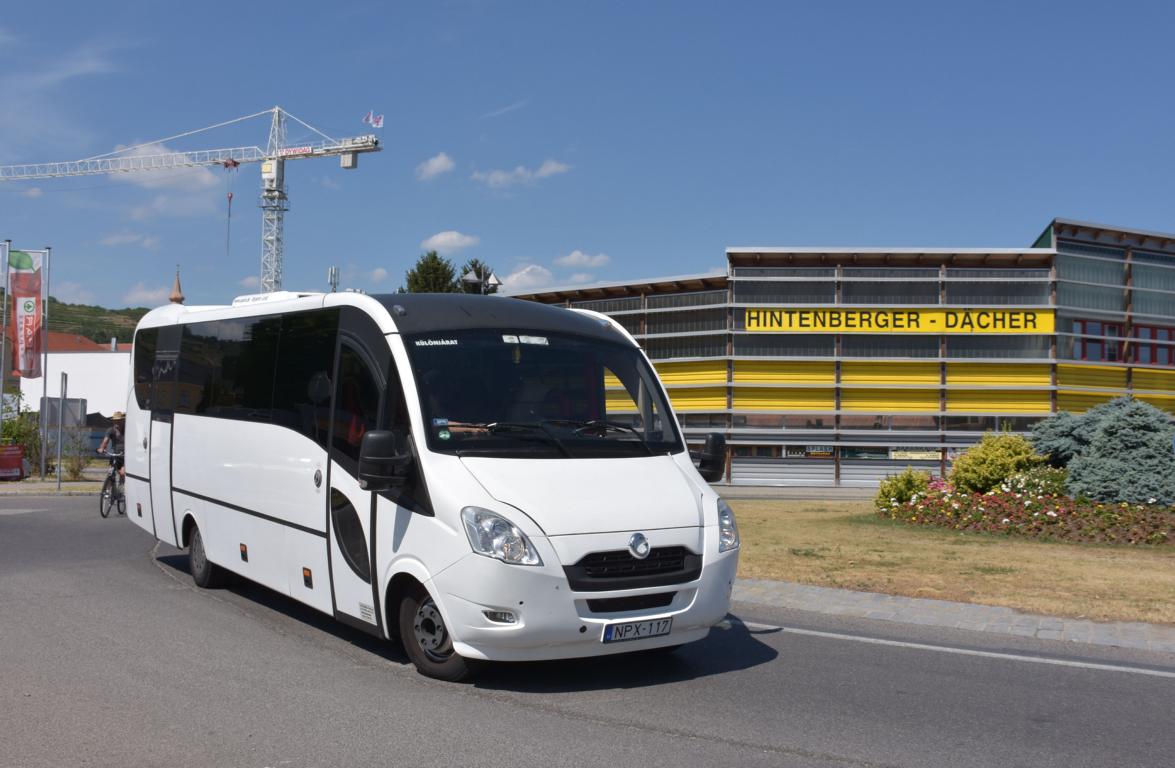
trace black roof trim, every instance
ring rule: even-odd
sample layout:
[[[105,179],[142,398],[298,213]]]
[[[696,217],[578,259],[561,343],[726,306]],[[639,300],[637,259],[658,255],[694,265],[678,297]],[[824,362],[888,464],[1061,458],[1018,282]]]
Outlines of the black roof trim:
[[[573,334],[627,343],[627,339],[608,323],[568,309],[507,297],[466,294],[384,294],[372,296],[385,306],[400,333],[410,334],[471,329],[499,329],[523,332],[536,331]]]

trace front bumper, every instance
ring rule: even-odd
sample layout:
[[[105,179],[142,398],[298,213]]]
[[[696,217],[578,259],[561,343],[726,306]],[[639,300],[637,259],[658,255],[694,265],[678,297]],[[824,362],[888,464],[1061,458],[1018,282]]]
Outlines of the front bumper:
[[[705,637],[711,627],[727,615],[738,561],[738,549],[704,558],[701,575],[693,581],[667,586],[603,592],[572,592],[558,563],[539,567],[516,566],[470,553],[425,584],[441,609],[458,653],[469,658],[508,661],[522,661],[599,656],[688,643]],[[666,636],[609,644],[600,641],[606,624],[668,617],[673,619],[672,631]],[[658,608],[603,613],[590,611],[586,601],[663,593],[676,592],[670,605]],[[485,611],[509,611],[517,617],[514,624],[497,623],[486,617]]]

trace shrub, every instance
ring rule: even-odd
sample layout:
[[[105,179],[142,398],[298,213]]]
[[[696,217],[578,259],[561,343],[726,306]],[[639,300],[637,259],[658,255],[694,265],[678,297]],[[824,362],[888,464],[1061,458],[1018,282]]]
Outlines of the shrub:
[[[1030,469],[1041,464],[1045,460],[1036,454],[1028,440],[1018,435],[987,432],[978,444],[971,447],[955,461],[949,478],[955,488],[964,493],[985,493],[999,485],[1014,473]]]
[[[74,481],[82,480],[84,476],[84,470],[88,465],[92,457],[89,447],[88,431],[83,428],[71,428],[63,433],[62,450],[62,469],[66,480]]]
[[[1130,396],[1121,396],[1078,415],[1062,411],[1037,423],[1031,430],[1030,440],[1037,452],[1048,457],[1049,463],[1057,467],[1065,467],[1088,447],[1101,424],[1123,412],[1133,400]]]
[[[1060,411],[1053,416],[1041,420],[1034,425],[1029,436],[1030,441],[1037,452],[1047,457],[1050,464],[1055,467],[1064,467],[1087,446],[1091,436],[1086,429],[1086,421],[1081,417],[1065,411]]]
[[[1065,495],[1068,472],[1063,468],[1047,466],[1039,466],[1031,469],[1015,473],[999,486],[1000,491],[1035,496],[1052,496],[1057,497]]]
[[[875,505],[878,510],[890,507],[896,504],[905,504],[917,495],[923,497],[927,494],[931,480],[929,473],[922,471],[916,471],[908,466],[903,472],[885,478],[880,484],[878,493],[875,498]]]
[[[1175,436],[1175,427],[1164,412],[1144,402],[1127,398],[1118,398],[1126,401],[1104,416],[1088,447],[1070,463],[1067,488],[1070,494],[1106,502],[1157,503],[1175,504],[1175,456],[1172,443]]]

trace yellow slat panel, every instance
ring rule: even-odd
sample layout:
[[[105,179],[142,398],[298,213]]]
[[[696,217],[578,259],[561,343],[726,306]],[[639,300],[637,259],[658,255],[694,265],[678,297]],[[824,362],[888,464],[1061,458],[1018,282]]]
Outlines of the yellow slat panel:
[[[968,390],[948,390],[946,411],[961,412],[1011,414],[1016,413],[1033,414],[1050,412],[1050,394],[1048,390],[1031,391]]]
[[[1113,399],[1116,395],[1109,393],[1097,393],[1066,391],[1058,391],[1058,410],[1074,412],[1082,412]]]
[[[841,408],[845,411],[864,411],[887,412],[899,411],[920,412],[939,410],[939,391],[934,389],[917,390],[883,389],[867,389],[841,390]]]
[[[637,412],[638,408],[625,389],[623,389],[605,391],[605,399],[606,409],[608,413],[630,413]]]
[[[939,384],[939,367],[938,363],[875,361],[846,361],[841,364],[841,383],[888,384],[898,386],[905,384]]]
[[[1141,369],[1135,368],[1132,373],[1133,387],[1137,390],[1153,390],[1163,392],[1175,392],[1175,370],[1163,370]]]
[[[953,363],[947,365],[947,384],[982,386],[1048,386],[1050,382],[1050,369],[1049,365],[1035,364]]]
[[[706,387],[693,389],[676,389],[668,391],[674,409],[678,411],[723,410],[727,407],[726,391],[725,387]]]
[[[830,389],[778,388],[739,388],[734,391],[733,406],[737,409],[763,411],[801,410],[806,411],[831,411],[835,405],[834,392]]]
[[[662,363],[654,365],[659,377],[664,384],[669,385],[694,384],[725,384],[727,376],[726,360],[714,360],[712,361],[702,361],[675,363]]]
[[[794,362],[737,360],[734,364],[734,382],[741,383],[783,384],[833,384],[835,380],[835,364],[830,361],[798,361]]]
[[[1140,394],[1136,398],[1175,415],[1175,395],[1160,395]]]
[[[1058,385],[1068,387],[1090,387],[1120,389],[1125,389],[1126,379],[1126,369],[1100,366],[1057,365],[1057,372]]]

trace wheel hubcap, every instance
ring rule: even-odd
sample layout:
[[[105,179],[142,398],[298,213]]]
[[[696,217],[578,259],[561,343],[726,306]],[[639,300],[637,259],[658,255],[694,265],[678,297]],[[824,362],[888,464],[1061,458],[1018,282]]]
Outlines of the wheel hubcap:
[[[424,653],[430,658],[437,661],[441,661],[449,657],[452,653],[452,647],[443,620],[432,599],[428,597],[419,607],[414,618],[413,627],[415,640]]]
[[[190,556],[192,563],[193,570],[197,572],[202,572],[205,565],[205,559],[201,540],[198,536],[193,542],[191,549]]]

